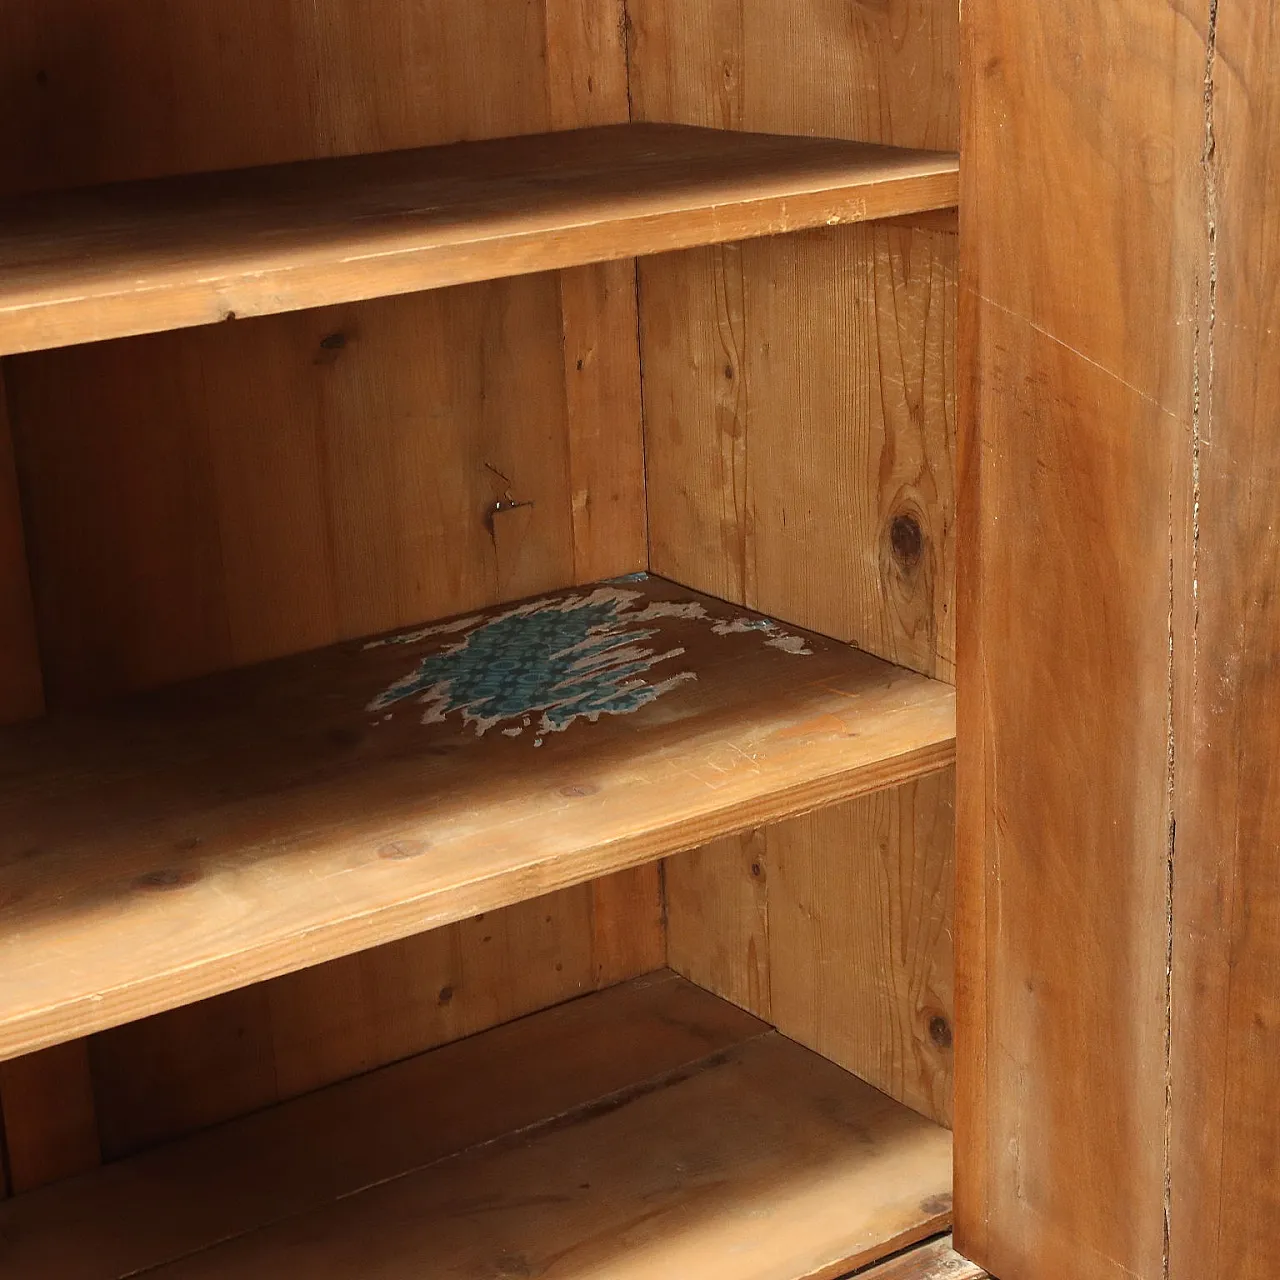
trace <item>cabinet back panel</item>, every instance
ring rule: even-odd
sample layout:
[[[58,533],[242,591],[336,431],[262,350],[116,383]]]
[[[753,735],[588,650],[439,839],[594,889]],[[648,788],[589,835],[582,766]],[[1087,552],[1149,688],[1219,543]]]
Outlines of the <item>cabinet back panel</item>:
[[[59,187],[399,148],[546,129],[551,113],[545,57],[546,8],[542,0],[507,0],[500,4],[459,4],[446,0],[409,4],[394,0],[217,0],[50,0],[37,6],[6,0],[0,3],[0,102],[10,126],[0,144],[0,179],[6,190]]]
[[[622,423],[602,442],[593,416],[569,420],[561,342],[560,280],[546,275],[221,326],[193,335],[177,333],[14,358],[8,374],[50,703],[63,705],[276,656],[572,584],[580,557],[588,569],[625,573],[643,567],[643,494],[639,431]],[[574,488],[598,496],[591,512],[605,533],[622,525],[627,535],[590,555]],[[495,514],[495,502],[509,498],[530,505]]]
[[[642,260],[640,286],[653,571],[853,643],[886,658],[948,680],[954,675],[954,438],[956,237],[944,231],[872,223]],[[675,0],[633,0],[632,100],[637,118],[944,148],[958,145],[958,7],[949,0],[896,0],[874,5],[835,0],[679,3]]]
[[[949,771],[666,859],[669,967],[776,1026],[786,1035],[833,1060],[901,1102],[949,1127],[952,1113],[954,772]]]

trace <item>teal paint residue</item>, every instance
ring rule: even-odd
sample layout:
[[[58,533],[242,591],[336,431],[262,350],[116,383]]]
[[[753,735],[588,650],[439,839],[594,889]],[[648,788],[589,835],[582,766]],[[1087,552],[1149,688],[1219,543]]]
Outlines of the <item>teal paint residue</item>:
[[[473,626],[458,642],[423,657],[416,668],[369,704],[370,712],[383,712],[408,699],[424,705],[423,723],[438,723],[455,711],[481,735],[497,724],[512,724],[503,733],[517,737],[540,715],[535,733],[562,732],[580,718],[595,722],[600,716],[630,714],[649,704],[678,683],[696,678],[693,672],[682,672],[655,684],[645,678],[652,669],[683,654],[683,647],[660,653],[644,644],[659,632],[641,624],[665,616],[703,617],[702,606],[655,603],[636,610],[637,592],[602,587],[590,593],[534,602],[486,621],[468,620]],[[443,627],[413,633],[415,639],[446,631]],[[404,643],[409,637],[397,637],[380,643]]]

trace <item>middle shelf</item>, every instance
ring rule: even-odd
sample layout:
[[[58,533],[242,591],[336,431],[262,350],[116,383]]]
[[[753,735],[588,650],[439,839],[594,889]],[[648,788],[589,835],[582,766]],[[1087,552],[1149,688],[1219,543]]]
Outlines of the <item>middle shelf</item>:
[[[0,355],[187,327],[844,223],[953,208],[959,199],[957,155],[819,138],[766,135],[676,125],[628,124],[40,194],[0,203]]]
[[[483,912],[942,769],[955,758],[954,690],[949,686],[659,579],[646,576],[588,587],[164,689],[98,711],[0,731],[0,1060]]]

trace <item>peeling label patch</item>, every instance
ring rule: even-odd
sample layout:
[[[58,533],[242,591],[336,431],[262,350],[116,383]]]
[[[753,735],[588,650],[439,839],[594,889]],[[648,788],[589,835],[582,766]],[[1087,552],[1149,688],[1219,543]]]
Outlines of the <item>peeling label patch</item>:
[[[480,736],[496,725],[514,722],[504,733],[519,737],[540,712],[536,735],[563,731],[580,718],[595,722],[602,714],[629,714],[650,703],[681,682],[696,679],[694,672],[680,672],[656,684],[643,678],[652,668],[682,655],[683,647],[660,653],[642,644],[658,633],[636,625],[656,616],[651,609],[632,608],[640,593],[604,587],[593,592],[526,604],[486,621],[471,620],[471,629],[459,642],[423,658],[416,669],[373,701],[367,710],[377,713],[400,701],[413,698],[426,707],[423,724],[439,723],[455,710]],[[447,634],[452,628],[446,627],[427,634]],[[386,643],[410,643],[398,637]]]
[[[653,683],[648,673],[686,653],[682,646],[661,651],[645,644],[659,634],[661,627],[644,625],[667,619],[709,623],[717,636],[759,632],[766,644],[792,654],[810,654],[803,637],[788,634],[775,621],[759,618],[712,619],[699,601],[644,601],[641,592],[611,584],[579,593],[525,603],[496,616],[458,619],[371,642],[365,648],[413,644],[436,637],[459,637],[421,659],[415,669],[373,700],[366,709],[390,719],[387,708],[411,699],[424,707],[423,724],[441,723],[454,711],[481,736],[497,725],[505,737],[520,738],[529,730],[538,747],[546,734],[563,732],[579,719],[595,722],[603,715],[625,715],[640,710],[680,684],[698,679],[694,671],[679,671]]]
[[[762,633],[768,637],[765,641],[766,645],[797,656],[811,656],[813,652],[801,636],[788,633],[776,622],[767,618],[741,616],[736,618],[715,623],[712,628],[714,633],[721,636],[754,632]]]

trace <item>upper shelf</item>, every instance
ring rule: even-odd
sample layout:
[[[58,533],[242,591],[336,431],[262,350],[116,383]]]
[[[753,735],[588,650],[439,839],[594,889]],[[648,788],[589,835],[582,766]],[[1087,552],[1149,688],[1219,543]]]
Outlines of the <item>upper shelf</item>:
[[[655,579],[583,588],[365,644],[358,641],[156,692],[89,715],[47,720],[0,732],[0,1060],[494,908],[940,769],[954,759],[954,692],[950,687]]]
[[[0,206],[0,355],[55,347],[390,295],[834,224],[949,208],[958,200],[957,156],[821,139],[751,134],[680,126],[624,125],[104,187],[26,198]]]

